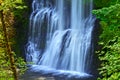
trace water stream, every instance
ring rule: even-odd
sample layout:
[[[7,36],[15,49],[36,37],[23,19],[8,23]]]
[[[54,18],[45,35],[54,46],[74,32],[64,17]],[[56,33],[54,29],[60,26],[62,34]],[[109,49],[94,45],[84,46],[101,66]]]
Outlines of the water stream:
[[[26,51],[26,60],[28,63],[30,62],[34,63],[31,66],[31,70],[35,72],[53,73],[54,75],[61,74],[71,74],[79,76],[91,76],[90,74],[91,70],[90,69],[92,65],[92,61],[93,49],[94,49],[92,41],[92,33],[94,25],[95,18],[93,18],[92,11],[93,5],[93,1],[91,0],[33,0],[32,7],[32,12],[30,18],[29,35]]]

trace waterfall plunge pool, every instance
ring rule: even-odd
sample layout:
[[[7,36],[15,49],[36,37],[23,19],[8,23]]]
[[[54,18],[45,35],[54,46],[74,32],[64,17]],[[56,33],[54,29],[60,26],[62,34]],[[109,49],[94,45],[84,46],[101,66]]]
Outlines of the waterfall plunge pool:
[[[50,68],[46,66],[38,65],[28,65],[28,69],[25,73],[20,79],[21,80],[96,80],[96,76],[95,78],[93,75],[85,73],[81,73],[76,71],[63,70],[53,69],[55,68]]]

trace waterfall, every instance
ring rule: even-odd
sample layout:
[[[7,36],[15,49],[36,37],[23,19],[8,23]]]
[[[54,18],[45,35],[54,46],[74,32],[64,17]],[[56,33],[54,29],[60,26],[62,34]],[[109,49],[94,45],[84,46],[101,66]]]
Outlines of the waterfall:
[[[29,35],[26,51],[26,61],[28,62],[32,62],[34,66],[35,65],[46,66],[44,67],[52,68],[56,70],[73,71],[81,73],[89,73],[92,59],[92,50],[93,52],[92,43],[92,32],[94,25],[94,20],[93,16],[91,12],[93,7],[92,4],[93,1],[91,0],[33,0],[32,6],[32,10],[33,10],[30,17]]]

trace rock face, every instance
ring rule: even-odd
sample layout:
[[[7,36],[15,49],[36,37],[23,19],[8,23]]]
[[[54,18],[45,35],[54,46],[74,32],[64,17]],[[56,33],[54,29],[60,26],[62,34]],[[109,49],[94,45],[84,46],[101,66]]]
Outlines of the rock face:
[[[98,58],[98,55],[94,52],[100,50],[101,50],[101,46],[98,45],[99,37],[102,31],[99,23],[100,21],[97,19],[96,19],[94,28],[92,34],[92,41],[94,42],[93,47],[94,45],[94,51],[92,63],[94,66],[91,67],[91,71],[94,71],[90,73],[92,73],[93,76],[94,74],[97,78],[99,76],[98,67],[100,66],[100,62]]]

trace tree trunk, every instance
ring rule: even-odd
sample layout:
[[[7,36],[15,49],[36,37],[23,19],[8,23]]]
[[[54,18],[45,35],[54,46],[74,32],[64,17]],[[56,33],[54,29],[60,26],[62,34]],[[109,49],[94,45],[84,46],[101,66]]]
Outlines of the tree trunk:
[[[4,34],[5,46],[6,44],[7,54],[9,55],[10,63],[13,74],[15,80],[18,80],[18,76],[16,66],[15,65],[14,56],[10,46],[8,37],[5,23],[4,19],[4,15],[3,11],[4,10],[0,11],[1,16],[1,20]]]

